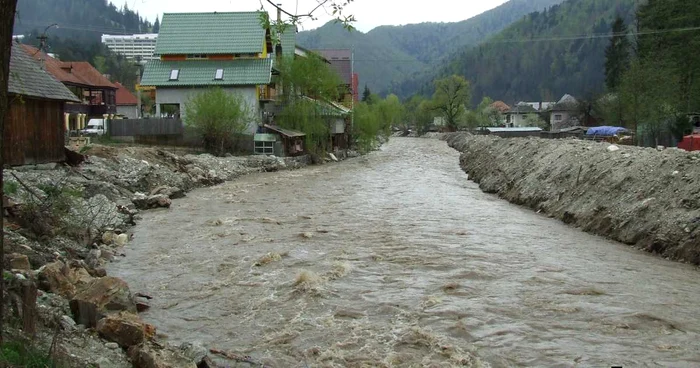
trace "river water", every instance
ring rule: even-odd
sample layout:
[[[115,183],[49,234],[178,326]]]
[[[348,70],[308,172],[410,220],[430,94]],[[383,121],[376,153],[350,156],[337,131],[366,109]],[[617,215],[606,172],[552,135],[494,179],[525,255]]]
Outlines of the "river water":
[[[174,343],[197,340],[210,347],[247,355],[276,367],[450,367],[454,366],[605,367],[700,367],[700,273],[693,267],[668,261],[589,234],[481,192],[458,167],[458,153],[439,140],[394,138],[378,152],[337,164],[311,167],[296,171],[250,175],[216,187],[197,190],[174,202],[171,209],[146,212],[135,230],[134,240],[125,248],[126,257],[110,266],[109,273],[125,279],[133,290],[153,295],[152,308],[142,316]]]

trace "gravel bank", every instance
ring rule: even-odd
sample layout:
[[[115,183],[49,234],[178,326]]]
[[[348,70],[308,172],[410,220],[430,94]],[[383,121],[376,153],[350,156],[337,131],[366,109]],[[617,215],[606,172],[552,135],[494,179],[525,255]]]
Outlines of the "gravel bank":
[[[500,138],[456,133],[440,136],[452,147],[461,152],[460,164],[471,180],[475,181],[483,191],[496,194],[513,203],[526,206],[589,232],[607,237],[674,260],[700,265],[700,152],[688,152],[674,148],[662,150],[625,146],[621,146],[577,140],[554,140],[534,138]]]

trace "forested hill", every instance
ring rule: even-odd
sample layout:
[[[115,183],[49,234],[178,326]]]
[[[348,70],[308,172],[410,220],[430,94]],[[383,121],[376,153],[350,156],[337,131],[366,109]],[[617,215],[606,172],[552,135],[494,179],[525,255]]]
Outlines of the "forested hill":
[[[464,21],[453,23],[425,23],[400,26],[382,26],[365,33],[357,31],[347,32],[341,25],[329,23],[322,27],[311,31],[299,32],[298,43],[308,49],[355,48],[355,70],[359,73],[361,85],[367,84],[373,91],[385,91],[393,84],[398,84],[407,79],[414,79],[421,72],[435,68],[439,60],[448,56],[461,46],[475,45],[531,12],[544,9],[563,0],[510,0],[500,6]]]
[[[122,8],[118,8],[107,0],[18,0],[17,13],[13,34],[42,33],[47,26],[58,23],[58,28],[51,28],[47,35],[71,40],[78,43],[89,43],[100,42],[101,34],[122,34],[145,33],[152,31],[152,24],[139,16],[138,12],[131,11],[126,2]]]
[[[524,100],[539,101],[556,101],[565,93],[583,97],[593,95],[604,90],[604,72],[605,48],[608,44],[612,24],[617,13],[629,24],[634,18],[636,0],[568,0],[545,11],[532,13],[476,47],[462,47],[461,51],[445,62],[437,72],[429,72],[393,87],[395,93],[405,96],[418,92],[428,95],[432,93],[432,79],[453,74],[463,75],[473,86],[472,101],[474,105],[485,96],[511,103]]]

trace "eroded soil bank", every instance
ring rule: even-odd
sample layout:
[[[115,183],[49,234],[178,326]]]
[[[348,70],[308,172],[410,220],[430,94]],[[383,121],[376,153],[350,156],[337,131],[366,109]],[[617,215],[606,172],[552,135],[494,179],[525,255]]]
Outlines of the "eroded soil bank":
[[[676,260],[700,265],[700,153],[673,149],[658,150],[651,148],[621,146],[577,140],[552,140],[532,138],[503,139],[496,137],[476,136],[458,133],[443,136],[450,146],[461,152],[460,164],[471,180],[475,181],[484,192],[496,194],[513,203],[527,206],[585,230]]]

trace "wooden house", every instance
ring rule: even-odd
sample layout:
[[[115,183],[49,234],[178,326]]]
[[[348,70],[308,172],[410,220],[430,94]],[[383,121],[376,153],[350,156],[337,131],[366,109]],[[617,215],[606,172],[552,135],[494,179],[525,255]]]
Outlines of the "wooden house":
[[[65,159],[65,128],[64,108],[66,102],[79,102],[78,98],[65,86],[40,67],[39,63],[26,53],[19,44],[13,42],[11,51],[10,70],[8,84],[8,110],[4,130],[3,151],[5,163],[11,165],[20,165],[59,162]]]

